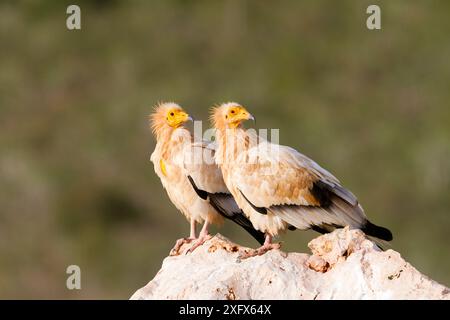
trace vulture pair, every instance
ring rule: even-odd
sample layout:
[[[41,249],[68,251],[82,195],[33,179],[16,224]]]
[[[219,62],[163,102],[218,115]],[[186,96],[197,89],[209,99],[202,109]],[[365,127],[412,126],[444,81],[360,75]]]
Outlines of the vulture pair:
[[[172,252],[177,252],[185,242],[194,242],[188,251],[193,251],[210,237],[208,230],[209,224],[220,224],[224,218],[231,220],[241,226],[255,238],[261,245],[253,254],[262,254],[268,250],[279,247],[278,243],[272,243],[272,238],[287,230],[304,230],[311,229],[321,233],[329,232],[336,228],[347,226],[364,231],[368,236],[387,241],[392,240],[392,234],[388,229],[377,226],[369,221],[356,197],[339,182],[332,174],[304,155],[292,148],[272,143],[260,137],[252,130],[246,130],[243,126],[244,121],[253,119],[252,115],[242,106],[236,103],[226,103],[214,108],[211,115],[211,121],[215,130],[215,141],[196,141],[184,124],[193,119],[176,103],[160,103],[150,116],[151,127],[157,141],[155,149],[151,156],[155,171],[173,204],[184,214],[190,223],[190,236],[177,241]],[[196,223],[204,223],[197,238]]]

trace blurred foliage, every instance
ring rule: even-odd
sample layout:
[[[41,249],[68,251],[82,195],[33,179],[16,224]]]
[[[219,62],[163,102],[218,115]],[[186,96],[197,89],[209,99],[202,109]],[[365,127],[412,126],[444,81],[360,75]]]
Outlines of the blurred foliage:
[[[82,11],[82,31],[68,31],[65,26],[67,1],[1,1],[0,9],[0,298],[126,298],[153,277],[176,239],[187,234],[189,225],[169,202],[148,160],[155,143],[147,127],[147,115],[156,101],[171,100],[178,102],[200,119],[207,120],[208,108],[215,103],[232,100],[245,104],[257,117],[259,128],[279,128],[281,143],[293,146],[314,159],[332,172],[359,197],[373,222],[392,228],[395,238],[391,246],[421,271],[438,281],[450,286],[449,214],[450,166],[450,25],[448,1],[277,1],[78,1]],[[281,238],[287,251],[307,251],[306,243],[316,235],[311,232],[292,232]],[[367,5],[378,3],[382,9],[382,31],[368,31],[365,25]],[[66,266],[78,264],[82,271],[82,291],[70,291],[65,288]],[[228,223],[220,232],[243,245],[257,246],[246,233]]]

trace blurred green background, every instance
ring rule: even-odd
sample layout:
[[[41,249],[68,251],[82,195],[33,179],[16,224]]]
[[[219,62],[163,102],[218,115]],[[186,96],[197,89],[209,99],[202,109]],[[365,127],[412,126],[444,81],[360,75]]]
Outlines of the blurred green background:
[[[331,171],[358,196],[371,220],[392,230],[395,238],[391,246],[421,271],[443,284],[450,285],[449,215],[450,199],[450,2],[446,1],[330,1],[74,1],[0,1],[0,298],[127,298],[154,276],[176,239],[188,234],[188,225],[180,213],[170,204],[149,160],[155,142],[148,129],[147,116],[157,100],[177,101],[199,119],[207,120],[209,107],[215,103],[233,100],[242,103],[258,117],[258,128],[279,128],[281,143],[293,146]],[[307,252],[306,243],[317,235],[312,232],[291,232],[282,238],[285,250]],[[82,13],[82,31],[66,30],[66,6],[73,3],[80,5]],[[382,11],[382,31],[369,31],[366,27],[366,9],[369,4],[379,4]],[[72,264],[80,265],[82,273],[82,290],[66,290],[66,267]],[[257,243],[237,227],[227,224],[220,232],[239,243],[255,247]]]

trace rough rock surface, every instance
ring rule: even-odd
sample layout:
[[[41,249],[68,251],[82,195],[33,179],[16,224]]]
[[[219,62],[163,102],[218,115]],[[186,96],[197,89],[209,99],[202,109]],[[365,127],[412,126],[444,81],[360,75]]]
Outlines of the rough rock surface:
[[[308,243],[313,255],[298,253],[285,253],[279,250],[272,250],[261,256],[241,259],[240,255],[251,249],[238,246],[220,235],[215,236],[192,253],[167,257],[164,261],[162,267],[153,280],[134,294],[130,299],[309,299],[450,299],[450,290],[425,276],[408,263],[396,252],[392,250],[382,251],[363,235],[362,231],[345,228],[317,238]],[[190,245],[186,245],[182,250],[186,250]]]

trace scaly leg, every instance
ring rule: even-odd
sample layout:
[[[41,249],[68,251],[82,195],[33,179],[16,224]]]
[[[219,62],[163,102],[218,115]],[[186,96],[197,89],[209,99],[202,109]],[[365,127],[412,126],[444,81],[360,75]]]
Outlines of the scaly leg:
[[[240,258],[243,259],[249,258],[251,257],[263,255],[265,253],[273,249],[278,249],[282,246],[281,245],[280,243],[272,243],[272,236],[268,234],[266,234],[264,244],[259,248],[246,253],[241,255]]]
[[[265,241],[263,245],[264,246],[262,246],[256,250],[257,255],[261,255],[273,249],[278,249],[281,247],[280,243],[272,243],[272,236],[268,234],[266,234],[265,237]]]
[[[170,256],[178,255],[179,253],[179,251],[184,244],[189,243],[196,239],[196,223],[194,219],[191,219],[190,222],[190,236],[187,238],[182,238],[177,240],[175,245],[170,252]]]
[[[200,246],[205,242],[210,239],[211,239],[211,236],[208,231],[209,221],[207,220],[205,220],[204,224],[201,230],[198,238],[191,247],[185,253],[185,254],[193,252],[196,248]]]
[[[190,224],[190,237],[188,238],[192,239],[192,240],[197,238],[196,235],[196,221],[193,219],[191,219]]]

